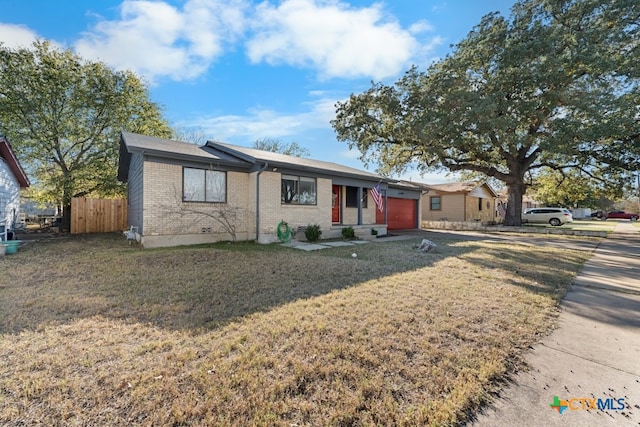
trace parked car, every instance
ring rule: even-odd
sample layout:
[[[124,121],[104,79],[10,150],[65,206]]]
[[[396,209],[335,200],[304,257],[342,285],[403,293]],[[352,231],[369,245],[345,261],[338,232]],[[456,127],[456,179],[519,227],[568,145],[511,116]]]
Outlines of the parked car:
[[[573,218],[572,214],[569,210],[564,208],[542,207],[538,208],[534,208],[525,210],[521,217],[523,223],[548,223],[553,226],[559,226],[563,224],[573,222]]]
[[[607,213],[604,219],[612,218],[613,219],[628,219],[632,221],[638,220],[639,216],[638,214],[625,212],[626,211],[612,211]]]
[[[590,216],[593,218],[597,218],[601,219],[604,215],[603,211],[599,210],[598,211],[592,212]]]

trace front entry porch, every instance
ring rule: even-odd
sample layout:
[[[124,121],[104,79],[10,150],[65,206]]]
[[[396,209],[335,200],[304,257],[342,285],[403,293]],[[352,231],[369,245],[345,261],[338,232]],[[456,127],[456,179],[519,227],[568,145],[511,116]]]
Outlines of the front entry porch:
[[[386,224],[349,225],[341,225],[333,224],[329,230],[322,230],[322,239],[338,239],[342,238],[342,230],[348,227],[352,227],[356,238],[363,240],[372,240],[379,236],[387,235],[387,228]],[[372,234],[372,230],[376,230],[377,234]]]

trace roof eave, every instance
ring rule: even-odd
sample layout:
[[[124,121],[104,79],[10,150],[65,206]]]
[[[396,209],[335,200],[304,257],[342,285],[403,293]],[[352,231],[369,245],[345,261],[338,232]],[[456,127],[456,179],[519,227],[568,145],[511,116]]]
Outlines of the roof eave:
[[[268,163],[270,168],[286,169],[294,171],[306,172],[310,174],[328,176],[332,176],[350,178],[354,178],[376,182],[383,182],[387,183],[391,181],[387,178],[352,172],[340,171],[303,165],[299,165],[283,162],[276,162],[257,159],[260,163]]]
[[[18,182],[20,188],[27,188],[30,186],[30,182],[25,172],[16,156],[8,140],[4,137],[0,137],[0,145],[2,156],[6,160],[9,167],[12,171]]]
[[[241,169],[250,169],[250,165],[240,159],[237,161],[231,161],[223,159],[215,159],[202,156],[179,153],[173,151],[161,150],[150,148],[145,148],[127,145],[126,140],[121,136],[121,141],[119,157],[118,174],[118,179],[122,182],[127,182],[128,178],[129,168],[132,154],[136,154],[177,161],[185,161],[204,164],[216,164],[225,166],[229,166]]]
[[[254,165],[254,169],[259,166],[267,164],[272,168],[279,168],[307,172],[322,175],[345,177],[373,181],[381,181],[387,183],[392,181],[381,176],[364,174],[353,172],[338,171],[334,169],[303,165],[290,162],[286,162],[252,156],[234,149],[227,144],[218,143],[214,141],[207,141],[205,146],[222,152],[226,154],[231,155]]]
[[[243,161],[248,162],[252,164],[255,164],[259,162],[264,163],[268,161],[262,160],[241,152],[233,149],[225,145],[218,143],[214,141],[207,141],[204,146],[215,149],[238,158]]]

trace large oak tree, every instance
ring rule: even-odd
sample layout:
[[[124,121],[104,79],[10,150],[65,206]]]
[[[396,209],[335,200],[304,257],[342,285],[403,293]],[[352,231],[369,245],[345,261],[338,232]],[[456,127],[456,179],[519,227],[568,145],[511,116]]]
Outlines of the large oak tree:
[[[0,44],[0,132],[9,137],[12,145],[37,187],[40,200],[53,202],[63,207],[63,224],[68,225],[72,197],[108,197],[124,194],[124,185],[117,181],[119,134],[123,130],[161,137],[171,137],[171,128],[162,116],[160,107],[150,100],[147,88],[134,73],[127,71],[115,71],[103,63],[86,61],[69,50],[57,49],[47,42],[37,41],[29,48],[12,49]]]
[[[640,2],[633,0],[522,0],[515,4],[508,19],[497,13],[489,14],[444,58],[422,71],[414,67],[392,86],[376,83],[364,93],[352,95],[347,101],[337,104],[337,114],[332,124],[339,138],[360,151],[364,162],[378,164],[380,173],[402,173],[408,166],[416,166],[422,171],[435,170],[470,171],[500,180],[507,185],[509,199],[505,225],[519,225],[521,221],[522,197],[535,172],[541,168],[556,170],[580,169],[583,173],[602,178],[623,176],[638,168],[640,145]],[[612,180],[611,185],[621,184]]]

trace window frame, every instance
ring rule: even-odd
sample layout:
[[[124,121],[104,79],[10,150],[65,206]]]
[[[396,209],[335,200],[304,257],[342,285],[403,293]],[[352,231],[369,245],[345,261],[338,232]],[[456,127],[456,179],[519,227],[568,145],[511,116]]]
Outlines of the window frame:
[[[318,192],[317,178],[301,175],[281,174],[281,192],[280,197],[281,205],[310,206],[317,206]],[[301,189],[310,184],[313,183],[313,193],[311,202],[300,201],[301,197]],[[285,195],[285,181],[294,182],[293,189],[294,194],[291,195],[291,200],[287,202]],[[304,191],[302,191],[302,195],[304,195]],[[308,195],[303,198],[309,197]]]
[[[359,208],[358,201],[358,197],[359,187],[349,186],[345,186],[345,208]],[[369,189],[365,188],[362,188],[362,194],[361,207],[365,210],[368,206],[368,195]],[[355,190],[355,194],[349,194],[353,193]]]
[[[431,211],[441,211],[442,209],[442,196],[438,195],[436,196],[430,196],[429,205]],[[436,208],[434,208],[434,200],[437,199],[438,201],[437,205],[439,206]]]
[[[227,181],[227,171],[209,169],[183,166],[182,171],[182,201],[189,203],[207,203],[222,204],[227,203],[228,186]],[[186,192],[187,184],[187,178],[184,174],[188,172],[202,172],[202,182],[197,184],[203,187],[196,190],[198,193],[202,190],[202,198],[196,198],[197,194],[188,197]],[[209,185],[216,180],[215,176],[222,177],[223,181],[221,191],[212,194],[208,188]]]

